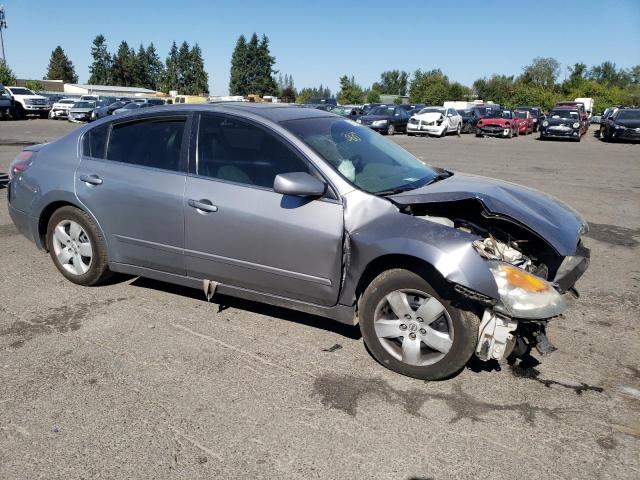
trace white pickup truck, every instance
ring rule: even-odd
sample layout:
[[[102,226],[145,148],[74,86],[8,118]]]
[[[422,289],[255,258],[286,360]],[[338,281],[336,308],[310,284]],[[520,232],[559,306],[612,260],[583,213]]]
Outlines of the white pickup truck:
[[[4,88],[7,91],[14,101],[15,108],[18,118],[23,118],[29,115],[37,115],[43,118],[47,118],[50,109],[46,97],[36,94],[30,89],[22,87],[13,86]]]

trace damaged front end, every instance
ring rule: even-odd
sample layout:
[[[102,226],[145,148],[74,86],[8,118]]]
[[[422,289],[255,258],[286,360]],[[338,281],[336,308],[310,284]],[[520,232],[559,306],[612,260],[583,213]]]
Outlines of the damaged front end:
[[[482,308],[482,319],[480,324],[476,354],[482,360],[501,360],[512,354],[521,356],[535,347],[539,353],[545,354],[555,350],[546,337],[546,327],[549,320],[559,316],[566,310],[565,293],[570,292],[577,296],[574,284],[587,269],[589,262],[589,250],[582,245],[579,236],[586,231],[586,223],[582,222],[576,233],[574,252],[562,247],[564,255],[560,253],[550,240],[521,221],[501,213],[489,210],[480,198],[438,202],[419,202],[396,203],[402,213],[462,231],[477,238],[471,241],[475,251],[485,262],[497,285],[497,298],[492,298],[478,293],[468,286],[453,285],[457,293]]]

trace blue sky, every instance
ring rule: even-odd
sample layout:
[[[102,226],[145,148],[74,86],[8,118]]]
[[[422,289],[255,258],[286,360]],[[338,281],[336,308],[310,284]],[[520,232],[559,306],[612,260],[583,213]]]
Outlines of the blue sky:
[[[113,52],[122,39],[136,48],[153,41],[164,61],[172,41],[198,42],[202,48],[213,94],[227,94],[231,53],[239,34],[264,33],[269,37],[277,69],[293,76],[297,88],[325,84],[336,92],[339,75],[350,74],[365,88],[378,79],[381,71],[392,69],[408,70],[440,68],[452,79],[469,85],[477,78],[495,73],[516,74],[536,56],[553,56],[562,63],[564,77],[567,66],[579,61],[592,65],[608,60],[624,68],[640,63],[640,1],[566,0],[501,1],[487,0],[444,2],[333,1],[246,1],[84,0],[0,0],[6,7],[8,29],[4,31],[7,61],[19,78],[43,78],[52,49],[60,44],[71,59],[82,82],[88,80],[91,42],[98,33],[105,35]]]

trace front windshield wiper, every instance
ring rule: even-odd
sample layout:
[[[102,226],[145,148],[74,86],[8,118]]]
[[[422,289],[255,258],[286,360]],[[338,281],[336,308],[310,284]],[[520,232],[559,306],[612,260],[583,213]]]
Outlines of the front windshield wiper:
[[[377,196],[386,196],[395,194],[415,189],[418,187],[410,186],[402,186],[404,187],[399,187],[394,189],[390,189],[377,192],[373,193]]]
[[[442,171],[437,173],[430,179],[426,182],[419,185],[411,184],[406,185],[392,189],[384,190],[379,192],[375,192],[375,195],[380,196],[386,196],[404,192],[407,191],[412,190],[428,185],[432,184],[439,181],[447,178],[453,175],[450,171]]]
[[[445,171],[443,171],[438,173],[424,185],[429,185],[445,179],[448,178],[453,175],[451,172]]]

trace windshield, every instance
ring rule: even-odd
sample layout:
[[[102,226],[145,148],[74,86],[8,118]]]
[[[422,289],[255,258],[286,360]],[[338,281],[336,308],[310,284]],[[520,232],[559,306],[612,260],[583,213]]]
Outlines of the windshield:
[[[469,110],[457,110],[457,112],[460,116],[465,117],[467,117],[471,116],[471,111]]]
[[[549,117],[552,119],[579,119],[579,115],[578,111],[572,110],[555,110],[555,109],[550,112]]]
[[[488,118],[508,118],[506,119],[512,118],[512,114],[511,111],[505,110],[499,110],[491,111],[493,110],[488,110],[488,112],[486,116]]]
[[[368,115],[390,116],[394,114],[395,107],[387,107],[379,106],[372,109],[368,112]]]
[[[314,150],[345,178],[360,189],[370,193],[378,193],[393,190],[407,190],[419,187],[436,178],[440,171],[426,165],[401,147],[371,130],[352,121],[340,118],[319,118],[313,119],[289,120],[282,125]]]
[[[423,108],[419,113],[419,114],[430,113],[439,113],[444,114],[445,111],[444,108],[432,107],[426,107],[428,108]]]
[[[63,104],[74,104],[76,101],[72,99],[63,99],[58,102],[58,103]]]
[[[619,110],[619,111],[616,117],[617,120],[639,120],[640,118],[640,110],[622,109],[624,110]]]
[[[94,103],[93,102],[85,101],[81,101],[73,104],[73,108],[90,108],[94,107]]]
[[[36,94],[32,91],[26,88],[25,88],[16,87],[11,89],[12,94],[15,95],[34,95]]]
[[[515,112],[516,116],[520,118],[527,118],[527,113],[529,112],[523,111],[519,111]]]
[[[127,104],[122,107],[124,109],[136,109],[140,107],[140,105],[141,104],[132,102]]]
[[[333,113],[343,116],[347,116],[351,114],[353,110],[354,109],[342,107],[335,107],[330,111]]]

